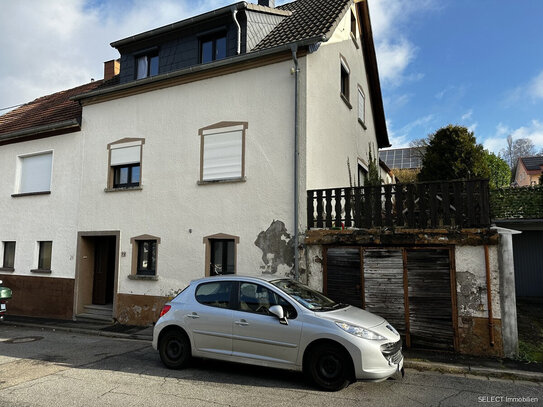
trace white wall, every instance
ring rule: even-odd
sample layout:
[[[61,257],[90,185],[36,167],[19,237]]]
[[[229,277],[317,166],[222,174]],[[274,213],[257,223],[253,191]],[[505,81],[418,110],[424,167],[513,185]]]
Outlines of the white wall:
[[[120,230],[120,252],[126,252],[126,257],[120,257],[118,292],[130,294],[166,295],[187,284],[189,280],[204,276],[205,250],[203,237],[219,233],[239,236],[237,270],[239,274],[261,274],[262,252],[254,243],[259,233],[266,230],[274,220],[282,220],[293,235],[293,184],[294,78],[291,74],[291,61],[83,107],[83,131],[85,138],[85,152],[81,206],[78,231]],[[246,182],[198,185],[200,162],[200,141],[198,129],[222,121],[248,121],[246,141]],[[125,137],[145,138],[143,149],[141,191],[103,192],[107,182],[107,144]],[[131,268],[131,237],[148,234],[160,237],[157,271],[159,281],[134,281],[127,278]]]
[[[306,125],[307,129],[307,189],[342,187],[350,186],[347,163],[349,157],[353,186],[357,185],[357,160],[362,160],[367,166],[369,143],[373,145],[373,157],[379,159],[370,97],[359,34],[357,29],[357,47],[351,37],[350,24],[350,13],[347,12],[329,41],[322,43],[318,51],[307,56],[307,84],[308,92]],[[345,58],[350,69],[350,96],[351,110],[340,97],[340,54]],[[358,85],[362,86],[366,99],[366,130],[358,121]]]
[[[0,241],[16,241],[15,260],[15,271],[8,274],[13,275],[38,275],[29,271],[38,267],[38,241],[52,241],[51,274],[46,275],[50,277],[75,278],[76,237],[81,166],[81,152],[82,138],[79,132],[19,143],[5,145],[0,148],[0,206]],[[51,194],[13,197],[10,195],[17,192],[17,164],[19,156],[47,151],[53,151],[51,183]],[[0,268],[2,264],[3,247],[0,247]]]

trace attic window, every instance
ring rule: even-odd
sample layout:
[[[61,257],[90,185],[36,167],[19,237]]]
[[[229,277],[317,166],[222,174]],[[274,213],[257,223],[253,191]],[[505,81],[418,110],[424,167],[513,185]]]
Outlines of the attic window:
[[[137,68],[136,75],[136,79],[142,79],[148,77],[158,75],[159,65],[159,58],[157,53],[150,54],[144,55],[137,57],[136,62]]]
[[[206,63],[226,58],[226,48],[227,44],[226,37],[226,33],[222,32],[222,33],[217,34],[203,38],[200,43],[200,63]]]

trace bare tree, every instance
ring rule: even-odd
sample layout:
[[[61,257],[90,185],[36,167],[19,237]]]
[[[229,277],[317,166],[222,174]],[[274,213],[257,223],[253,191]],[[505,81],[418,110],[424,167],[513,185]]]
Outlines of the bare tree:
[[[523,157],[532,156],[536,155],[535,147],[532,141],[528,138],[521,138],[514,140],[511,135],[508,135],[507,140],[507,146],[501,150],[501,154],[512,169],[516,166],[518,158]]]

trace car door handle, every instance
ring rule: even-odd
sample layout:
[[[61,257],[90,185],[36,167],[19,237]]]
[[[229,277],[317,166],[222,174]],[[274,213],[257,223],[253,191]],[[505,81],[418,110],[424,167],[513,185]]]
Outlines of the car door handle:
[[[246,320],[242,319],[243,320],[235,321],[234,323],[239,326],[248,326],[249,324]]]
[[[197,313],[193,312],[193,313],[185,315],[186,317],[194,319],[200,318],[200,317]]]

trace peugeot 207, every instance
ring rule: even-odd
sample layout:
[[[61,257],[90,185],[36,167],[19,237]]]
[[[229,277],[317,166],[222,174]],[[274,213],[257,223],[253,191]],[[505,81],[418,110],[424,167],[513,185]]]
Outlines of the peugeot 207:
[[[403,360],[400,335],[385,319],[356,307],[335,302],[315,290],[289,279],[269,279],[228,275],[195,280],[170,302],[165,305],[154,328],[153,344],[165,366],[174,369],[185,367],[191,357],[201,357],[305,372],[314,383],[324,390],[339,390],[356,380],[380,381],[403,373]]]

